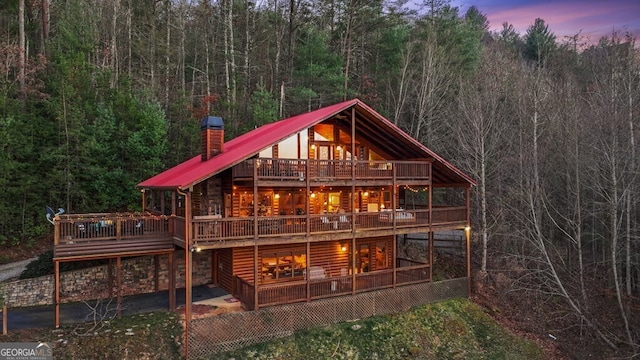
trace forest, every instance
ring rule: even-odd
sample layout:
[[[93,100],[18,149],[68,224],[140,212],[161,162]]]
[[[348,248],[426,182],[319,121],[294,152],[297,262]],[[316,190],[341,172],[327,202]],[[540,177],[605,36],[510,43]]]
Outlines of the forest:
[[[473,192],[473,237],[475,282],[478,293],[488,295],[490,306],[511,305],[512,322],[546,340],[556,339],[568,353],[628,357],[640,355],[640,162],[637,143],[640,139],[640,56],[634,35],[619,30],[599,39],[587,39],[577,28],[574,36],[558,38],[535,13],[524,35],[505,22],[500,31],[491,31],[483,10],[473,6],[463,13],[446,0],[424,0],[418,7],[401,0],[9,0],[0,2],[0,249],[28,245],[53,231],[45,216],[45,205],[72,213],[135,210],[141,206],[137,182],[199,153],[199,118],[208,114],[224,117],[228,140],[265,123],[356,97],[479,181]]]

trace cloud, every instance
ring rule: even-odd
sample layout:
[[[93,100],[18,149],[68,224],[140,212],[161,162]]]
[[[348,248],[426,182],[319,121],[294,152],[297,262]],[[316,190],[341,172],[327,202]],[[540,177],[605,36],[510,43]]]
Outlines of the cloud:
[[[475,5],[480,11],[486,15],[490,23],[490,30],[500,31],[504,22],[510,23],[522,35],[526,34],[526,29],[533,24],[536,18],[542,18],[561,42],[565,36],[572,36],[580,32],[582,36],[589,37],[589,42],[595,42],[602,36],[608,35],[615,31],[628,31],[636,36],[640,36],[640,1],[634,0],[615,0],[606,2],[599,0],[544,0],[540,1],[526,0],[513,1],[505,0],[452,1],[452,6],[459,6],[463,13],[470,5]]]

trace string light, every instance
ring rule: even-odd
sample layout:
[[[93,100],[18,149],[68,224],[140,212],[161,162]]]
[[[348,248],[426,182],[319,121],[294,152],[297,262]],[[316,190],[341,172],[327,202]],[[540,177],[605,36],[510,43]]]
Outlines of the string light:
[[[417,193],[421,191],[428,191],[428,188],[426,187],[422,189],[415,189],[410,186],[406,185],[405,185],[402,187],[406,190],[413,192],[413,193]]]

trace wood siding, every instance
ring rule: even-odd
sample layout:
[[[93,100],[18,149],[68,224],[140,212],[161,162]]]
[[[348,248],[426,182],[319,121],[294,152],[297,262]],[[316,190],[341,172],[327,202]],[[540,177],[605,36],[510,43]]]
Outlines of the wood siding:
[[[243,247],[239,248],[233,248],[233,271],[234,275],[243,279],[250,283],[254,283],[254,247]]]
[[[233,266],[233,254],[232,249],[227,248],[218,250],[218,279],[220,287],[231,294],[233,290],[233,272],[232,274]]]
[[[349,273],[349,255],[350,241],[346,240],[341,244],[339,241],[330,242],[316,243],[311,244],[310,266],[315,267],[322,267],[325,271],[327,277],[341,276],[341,271],[345,273],[342,276]],[[341,251],[342,244],[346,246],[346,251]]]

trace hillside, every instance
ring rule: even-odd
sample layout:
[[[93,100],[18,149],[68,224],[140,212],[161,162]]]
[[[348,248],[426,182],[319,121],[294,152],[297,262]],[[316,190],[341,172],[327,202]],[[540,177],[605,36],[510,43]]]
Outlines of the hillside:
[[[478,306],[472,302],[465,299],[457,299],[415,308],[407,312],[394,315],[376,317],[298,332],[292,337],[272,341],[225,354],[218,355],[214,359],[309,359],[311,353],[315,359],[488,359],[543,359],[547,358],[541,348],[534,343],[520,338],[499,325]]]
[[[395,315],[381,316],[299,332],[290,337],[267,342],[233,352],[215,355],[212,359],[289,359],[309,359],[311,353],[315,359],[525,359],[542,359],[549,358],[538,345],[515,335],[498,324],[474,303],[465,299],[457,299],[415,308],[407,312]],[[155,313],[127,317],[96,325],[90,324],[63,327],[58,330],[44,329],[16,331],[0,338],[3,342],[46,341],[54,344],[54,355],[56,359],[98,358],[105,359],[174,359],[184,352],[179,347],[179,320],[173,313]]]

